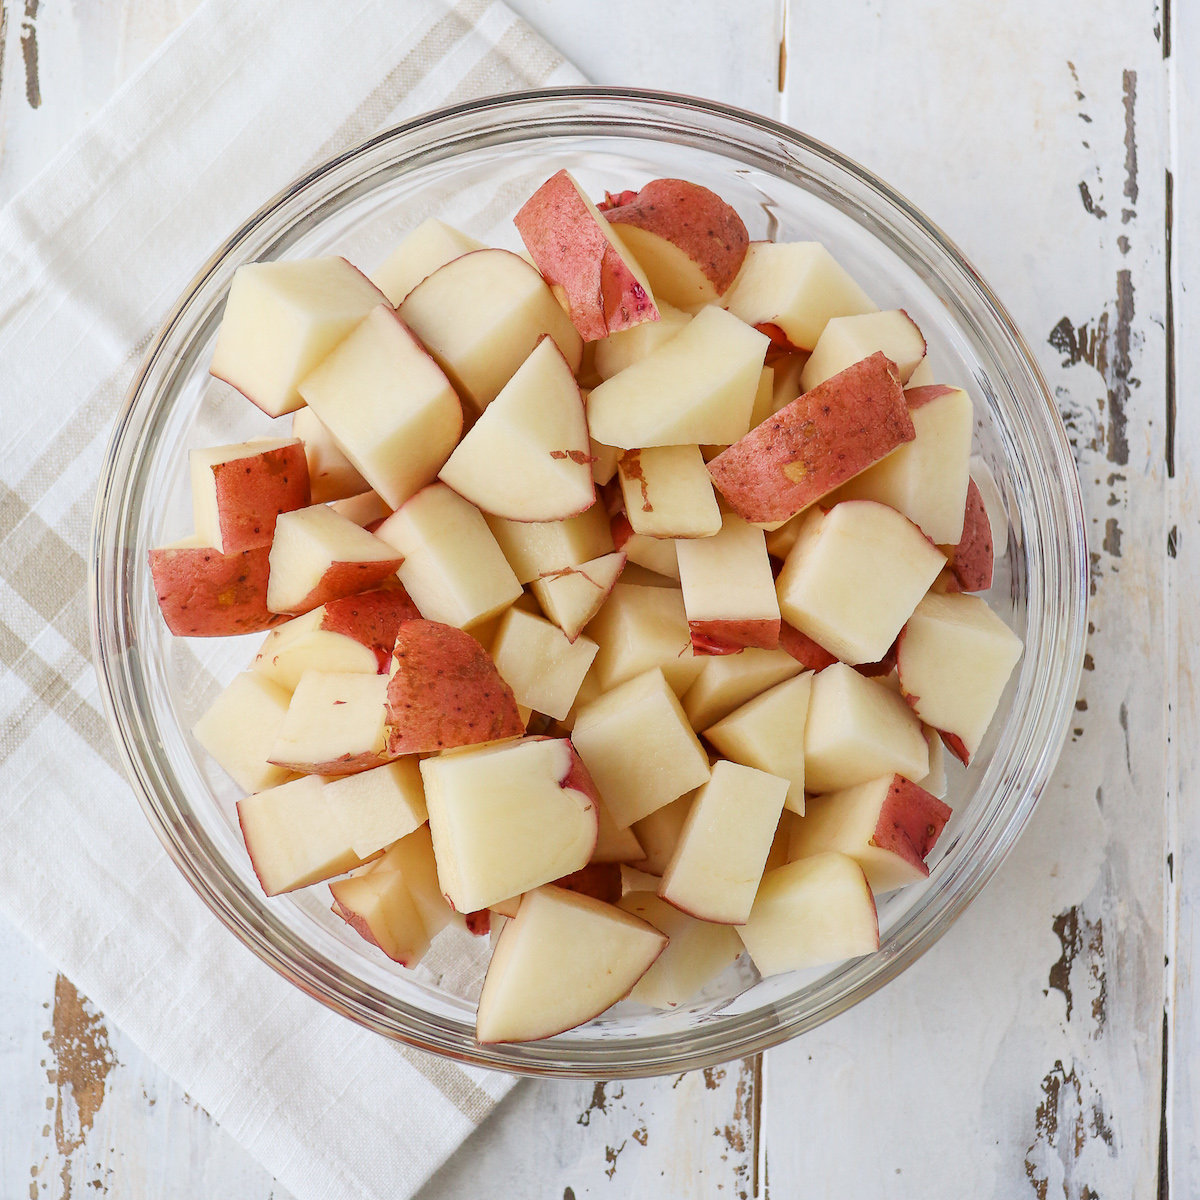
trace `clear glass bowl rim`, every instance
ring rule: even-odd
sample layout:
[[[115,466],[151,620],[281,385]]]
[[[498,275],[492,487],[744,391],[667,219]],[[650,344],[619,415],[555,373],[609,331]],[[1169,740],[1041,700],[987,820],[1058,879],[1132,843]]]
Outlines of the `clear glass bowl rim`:
[[[1088,565],[1082,497],[1067,437],[1035,360],[1006,310],[956,247],[928,218],[874,175],[820,142],[774,121],[714,102],[640,89],[583,87],[511,93],[447,107],[386,130],[320,165],[265,204],[219,248],[185,289],[144,354],[115,423],[101,472],[93,524],[89,586],[93,651],[103,702],[126,773],[151,825],[187,881],[222,922],[263,961],[320,1002],[388,1038],[465,1063],[531,1075],[589,1078],[625,1078],[693,1070],[760,1052],[818,1025],[872,994],[928,950],[972,901],[1012,848],[1046,785],[1065,739],[1082,665],[1086,626]],[[1002,785],[953,871],[910,912],[879,953],[842,972],[806,1006],[793,995],[750,1012],[725,1016],[696,1030],[647,1037],[486,1047],[451,1024],[350,977],[296,938],[220,868],[205,839],[178,811],[169,772],[138,699],[142,686],[131,649],[129,530],[135,528],[139,493],[136,467],[152,455],[160,376],[169,368],[172,340],[186,337],[187,314],[217,273],[231,264],[248,240],[273,226],[290,230],[321,199],[321,188],[343,187],[360,163],[381,170],[380,153],[402,147],[392,166],[411,161],[449,137],[456,144],[577,125],[594,134],[667,128],[673,136],[701,147],[764,158],[771,153],[819,175],[831,194],[842,193],[901,252],[937,271],[994,355],[1002,360],[1017,419],[1041,456],[1033,513],[1020,513],[1045,581],[1046,612],[1028,610],[1049,650],[1018,740],[1003,765]]]

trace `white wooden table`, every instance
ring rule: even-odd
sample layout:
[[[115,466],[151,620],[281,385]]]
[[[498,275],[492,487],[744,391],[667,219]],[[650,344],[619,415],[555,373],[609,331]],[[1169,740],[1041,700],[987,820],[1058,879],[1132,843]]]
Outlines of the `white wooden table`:
[[[1013,0],[1000,6],[977,0],[748,0],[670,5],[634,0],[509,0],[592,80],[703,94],[777,117],[829,142],[884,176],[944,227],[1007,303],[1037,354],[1073,437],[1091,523],[1092,632],[1073,730],[1058,771],[1022,841],[977,903],[917,966],[856,1010],[764,1058],[690,1076],[617,1085],[523,1082],[422,1192],[423,1200],[470,1196],[539,1197],[815,1197],[1148,1197],[1200,1195],[1200,1079],[1188,1060],[1198,1043],[1192,974],[1200,937],[1200,807],[1194,801],[1199,721],[1192,665],[1200,650],[1200,503],[1192,465],[1200,460],[1198,303],[1187,288],[1200,269],[1200,12],[1149,0]],[[284,1199],[273,1179],[11,928],[0,931],[0,1197],[71,1196]],[[8,0],[0,5],[0,202],[30,178],[195,6],[196,0]]]

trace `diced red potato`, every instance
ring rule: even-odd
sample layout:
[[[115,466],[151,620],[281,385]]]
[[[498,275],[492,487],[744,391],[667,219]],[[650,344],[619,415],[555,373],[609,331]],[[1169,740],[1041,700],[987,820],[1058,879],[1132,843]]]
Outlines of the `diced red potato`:
[[[948,778],[944,743],[936,730],[926,726],[924,732],[929,752],[929,773],[922,779],[916,781],[927,791],[939,799],[945,799],[948,789]]]
[[[321,258],[249,263],[237,269],[230,288],[210,367],[212,375],[229,383],[270,416],[280,416],[304,406],[296,385],[385,297],[362,273],[341,257]]]
[[[570,367],[551,338],[545,336],[455,448],[438,473],[440,479],[484,512],[515,521],[544,522],[572,518],[595,504],[588,428],[581,396]]]
[[[304,447],[297,438],[277,438],[189,451],[189,463],[195,532],[202,542],[227,555],[271,546],[278,514],[310,505],[310,486]]]
[[[788,784],[785,802],[787,810],[803,815],[805,802],[805,726],[808,712],[813,675],[807,672],[766,690],[702,732],[704,739],[727,759],[786,780]]]
[[[521,595],[522,589],[479,510],[444,484],[435,483],[417,493],[376,529],[376,536],[395,548],[404,558],[398,575],[424,618],[465,629],[499,615]]]
[[[369,492],[370,486],[343,452],[315,412],[306,405],[292,413],[292,434],[303,442],[311,489],[311,503],[325,503],[342,500]],[[365,526],[366,521],[355,521]],[[345,516],[350,514],[340,509]]]
[[[801,386],[806,393],[826,380],[875,353],[882,352],[895,366],[901,382],[906,383],[926,354],[926,344],[918,326],[903,309],[834,318],[828,322],[801,373]]]
[[[397,756],[386,749],[385,702],[388,688],[387,677],[375,674],[309,671],[301,676],[269,751],[268,760],[286,769],[311,774],[341,776],[377,767]]]
[[[771,409],[772,413],[777,412],[798,398],[802,391],[800,380],[803,369],[808,357],[806,353],[793,352],[773,357],[769,351],[767,359],[773,370]]]
[[[649,892],[657,897],[657,890],[661,880],[658,876],[652,875],[639,868],[644,864],[634,867],[627,864],[621,864],[621,879],[623,896],[635,891]]]
[[[687,793],[649,813],[632,824],[632,828],[644,850],[644,860],[636,864],[640,869],[656,877],[661,877],[674,852],[698,789]],[[658,884],[657,879],[653,890],[657,891]]]
[[[403,621],[419,618],[420,614],[401,585],[395,584],[331,602],[291,620],[268,635],[251,665],[285,688],[293,690],[305,670],[370,673],[386,672],[398,628]]]
[[[615,864],[640,863],[645,859],[645,852],[632,826],[618,831],[612,817],[601,799],[596,800],[598,824],[597,841],[591,857],[591,863],[611,863]]]
[[[588,865],[597,838],[596,789],[570,741],[563,739],[527,738],[518,741],[423,759],[421,767],[440,884],[444,894],[458,912],[473,912],[558,879]]]
[[[679,571],[675,539],[659,538],[634,532],[624,511],[612,515],[611,524],[611,534],[614,547],[626,554],[628,561],[656,574],[679,583]]]
[[[956,544],[963,535],[964,510],[970,481],[969,467],[974,418],[970,397],[961,389],[939,386],[908,389],[905,393],[916,435],[914,440],[905,444],[843,485],[829,500],[862,499],[875,500],[891,506],[914,522],[933,543]]]
[[[398,307],[416,286],[440,267],[467,253],[485,248],[483,243],[436,218],[428,218],[409,233],[397,247],[371,275],[371,281],[385,294],[392,307]]]
[[[192,731],[197,741],[240,787],[250,793],[278,786],[289,778],[289,771],[269,761],[271,749],[290,704],[290,693],[258,672],[248,671],[237,675],[199,719]]]
[[[831,318],[877,311],[877,307],[820,242],[773,243],[755,241],[749,245],[741,273],[723,300],[730,312],[752,326],[771,325],[777,328],[791,348],[811,352]]]
[[[270,569],[267,592],[267,607],[274,612],[300,614],[334,600],[372,589],[396,573],[403,559],[392,547],[322,504],[279,515],[269,557]]]
[[[886,774],[898,773],[918,782],[929,772],[928,748],[920,722],[900,696],[885,685],[865,677],[845,664],[836,663],[813,676],[804,734],[805,786],[809,792],[834,792]]]
[[[356,855],[365,860],[412,833],[427,821],[428,816],[418,762],[415,756],[408,756],[363,772],[323,780],[323,797],[340,822],[347,843]]]
[[[914,524],[891,507],[872,501],[852,500],[837,504],[826,513],[818,508],[811,511],[775,585],[783,619],[849,664],[879,662],[888,652],[903,625],[944,566],[945,558]]]
[[[699,446],[693,445],[655,447],[625,451],[618,462],[618,472],[626,517],[634,533],[659,538],[710,538],[721,530],[721,514]]]
[[[657,179],[645,184],[633,198],[605,213],[606,219],[620,230],[620,235],[646,273],[656,298],[686,308],[715,302],[728,290],[742,266],[750,240],[744,224],[735,210],[712,191],[694,183],[676,179]]]
[[[732,654],[750,646],[770,650],[778,646],[780,626],[779,606],[763,531],[748,524],[732,512],[725,515],[719,532],[712,537],[679,541],[677,548],[681,586],[693,650],[698,654]]]
[[[431,937],[450,925],[460,927],[464,925],[463,915],[455,912],[441,890],[430,828],[427,823],[418,827],[415,831],[392,844],[370,869],[372,873],[400,872],[415,902],[423,924]]]
[[[721,924],[742,924],[748,918],[788,790],[788,781],[757,769],[720,759],[713,765],[711,777],[697,792],[673,854],[664,871],[658,894],[666,901],[700,919]]]
[[[707,464],[716,486],[735,511],[750,522],[784,521],[916,436],[896,367],[881,354],[874,354],[831,378],[776,413]]]
[[[651,290],[643,270],[567,170],[560,170],[536,191],[514,217],[514,223],[539,270],[548,282],[562,289],[569,316],[584,341],[592,341],[659,317]]]
[[[403,874],[398,871],[373,871],[365,875],[338,880],[329,885],[334,902],[333,910],[365,940],[379,948],[389,958],[406,967],[415,967],[429,949],[431,939]]]
[[[928,876],[929,872],[925,860],[952,814],[947,806],[918,785],[899,775],[890,775],[809,800],[805,815],[793,823],[789,855],[793,861],[833,850],[847,855],[859,864],[876,896]]]
[[[1023,651],[1022,642],[980,597],[962,594],[942,595],[931,593],[922,600],[906,624],[898,645],[897,664],[904,696],[921,720],[939,731],[947,747],[966,765],[977,751],[1014,668]]]
[[[710,773],[708,759],[662,671],[656,668],[621,684],[578,711],[571,739],[588,769],[619,830],[625,827],[707,781]]]
[[[271,612],[267,607],[269,546],[225,556],[194,535],[150,551],[149,562],[155,593],[164,620],[172,635],[190,637],[222,637],[261,632],[286,621],[288,616]]]
[[[979,592],[988,590],[992,584],[994,561],[992,530],[988,513],[978,486],[972,477],[968,483],[961,537],[956,545],[942,545],[938,548],[946,555],[948,568],[952,576],[948,591]]]
[[[581,514],[560,521],[540,522],[511,521],[497,516],[485,515],[487,525],[520,584],[527,584],[541,577],[581,565],[613,552],[614,548],[608,516],[597,503]]]
[[[378,305],[299,385],[299,391],[361,475],[391,508],[396,508],[435,478],[457,443],[463,428],[462,406],[446,375],[388,304]]]
[[[490,656],[469,634],[450,626],[421,619],[402,623],[397,634],[386,692],[387,747],[392,755],[431,752],[522,735],[526,730],[511,689],[501,678]]]
[[[329,506],[333,511],[373,533],[378,527],[394,510],[374,491],[368,491],[334,501]]]
[[[582,630],[598,613],[622,574],[626,564],[626,555],[622,552],[615,552],[572,567],[568,567],[531,581],[530,587],[541,608],[562,630],[569,642],[574,642]]]
[[[740,957],[743,947],[735,927],[699,920],[670,905],[652,891],[627,889],[616,904],[624,910],[648,922],[669,938],[664,951],[630,992],[630,999],[661,1009],[673,1008],[687,1001]]]
[[[511,688],[518,703],[557,720],[564,719],[571,710],[582,682],[597,654],[598,646],[591,638],[581,636],[572,642],[558,626],[542,617],[513,607],[502,618],[490,652],[500,675]]]
[[[735,928],[759,972],[764,978],[794,970],[816,967],[871,953],[879,949],[879,929],[874,897],[859,863],[843,853],[831,852],[807,857],[777,868],[764,876],[747,922]]]
[[[705,658],[694,682],[683,696],[683,706],[694,728],[705,730],[761,692],[800,673],[803,665],[783,649],[769,650],[750,648],[738,654]]]
[[[610,904],[548,885],[524,895],[516,918],[506,921],[492,956],[477,1010],[476,1037],[482,1043],[529,1041],[559,1033],[594,1017],[626,995],[664,949],[669,939],[648,923]]]
[[[659,312],[659,320],[644,322],[631,328],[614,333],[589,345],[594,347],[594,364],[599,379],[596,386],[646,357],[669,341],[689,323],[692,316],[668,303],[656,301]]]
[[[587,417],[592,436],[606,444],[628,449],[670,445],[734,443],[748,432],[768,339],[715,306],[706,306],[673,338],[591,391],[587,401]]]
[[[399,307],[399,316],[424,344],[465,402],[464,417],[470,421],[487,407],[546,334],[553,339],[573,370],[578,370],[582,355],[582,339],[538,271],[520,257],[505,250],[486,249],[468,253],[442,266],[414,288]]]
[[[779,647],[807,669],[819,671],[837,661],[836,657],[806,634],[802,633],[784,621],[780,627]]]
[[[592,457],[592,471],[594,482],[598,488],[608,483],[615,475],[618,461],[623,451],[618,448],[606,446],[589,437],[589,444]],[[585,403],[590,392],[581,388],[581,394]]]

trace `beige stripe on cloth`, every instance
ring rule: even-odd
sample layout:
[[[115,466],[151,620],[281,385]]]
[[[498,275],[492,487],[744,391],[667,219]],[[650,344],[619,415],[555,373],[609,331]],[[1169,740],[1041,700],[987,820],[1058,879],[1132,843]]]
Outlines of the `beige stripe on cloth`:
[[[258,0],[208,0],[79,137],[0,214],[0,765],[0,911],[42,947],[73,981],[301,1200],[410,1196],[506,1092],[512,1080],[388,1043],[328,1011],[269,971],[220,926],[167,860],[118,770],[90,661],[85,590],[91,510],[104,444],[125,389],[158,323],[199,265],[246,216],[305,169],[391,124],[433,107],[516,88],[583,82],[580,76],[502,4],[476,0]],[[198,689],[215,687],[200,654],[186,668]],[[501,188],[482,211],[512,209],[518,197]]]

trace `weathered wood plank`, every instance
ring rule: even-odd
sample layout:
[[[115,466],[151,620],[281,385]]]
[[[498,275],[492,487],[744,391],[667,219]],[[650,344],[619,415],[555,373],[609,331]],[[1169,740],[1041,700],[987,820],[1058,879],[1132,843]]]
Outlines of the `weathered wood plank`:
[[[972,1195],[1063,1197],[1155,1195],[1159,1127],[1164,765],[1164,184],[1167,113],[1155,7],[1081,2],[1046,5],[863,4],[830,10],[794,4],[787,101],[790,120],[875,169],[921,206],[955,238],[1010,308],[1040,360],[1075,443],[1087,503],[1093,569],[1092,632],[1074,729],[1058,771],[1018,848],[974,907],[922,962],[870,1001],[830,1025],[768,1056],[765,1111],[768,1182],[777,1195],[961,1195],[966,1178]]]

